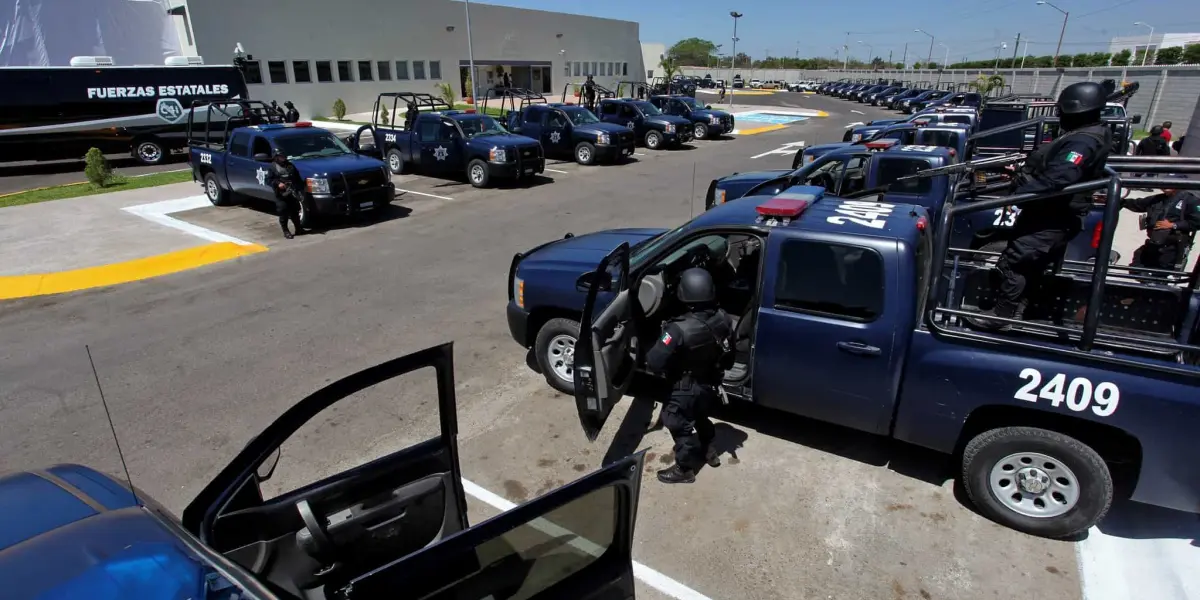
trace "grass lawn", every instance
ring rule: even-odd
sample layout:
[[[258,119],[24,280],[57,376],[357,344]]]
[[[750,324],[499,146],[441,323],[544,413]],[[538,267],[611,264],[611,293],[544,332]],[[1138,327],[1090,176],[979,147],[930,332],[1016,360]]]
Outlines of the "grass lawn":
[[[89,183],[68,184],[26,191],[0,196],[0,208],[78,197],[125,190],[144,188],[191,181],[192,175],[190,168],[180,171],[164,172],[132,177],[122,177],[106,187],[95,186]]]

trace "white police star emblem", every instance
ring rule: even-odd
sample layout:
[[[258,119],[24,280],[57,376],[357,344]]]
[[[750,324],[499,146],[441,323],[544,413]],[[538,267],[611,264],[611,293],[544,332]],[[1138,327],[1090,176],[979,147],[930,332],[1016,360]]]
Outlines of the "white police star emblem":
[[[266,180],[268,173],[269,172],[262,168],[258,168],[256,172],[256,176],[257,180],[260,185],[267,185]]]
[[[560,132],[556,131],[555,131],[551,133],[550,138],[552,143],[559,143],[561,136]]]
[[[439,161],[444,161],[448,156],[448,149],[443,146],[439,146],[434,149],[434,154],[435,158]]]
[[[626,126],[629,130],[633,130],[635,127],[635,123],[632,121],[628,121],[630,122],[627,122]]]

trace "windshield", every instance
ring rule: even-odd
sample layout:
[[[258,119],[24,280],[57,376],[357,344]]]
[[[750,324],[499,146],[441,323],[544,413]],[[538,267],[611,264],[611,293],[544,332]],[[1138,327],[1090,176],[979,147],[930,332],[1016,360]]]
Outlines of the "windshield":
[[[585,108],[577,106],[573,107],[564,108],[563,111],[574,125],[581,125],[599,123],[600,121],[591,111]]]
[[[637,101],[632,103],[632,104],[640,109],[644,115],[649,116],[660,115],[664,114],[660,110],[648,101]]]
[[[695,99],[690,97],[682,97],[677,99],[686,105],[695,110],[701,110],[705,108],[703,104],[699,102]]]
[[[281,136],[275,139],[277,148],[281,151],[290,159],[322,157],[343,155],[352,153],[348,147],[340,140],[331,134],[323,132],[318,134]]]
[[[1118,106],[1106,106],[1102,112],[1102,117],[1124,117],[1126,113],[1124,107]]]
[[[466,137],[471,138],[488,135],[501,135],[509,132],[490,116],[479,116],[471,118],[456,119],[463,132]]]
[[[663,247],[670,244],[672,240],[676,238],[687,225],[686,223],[674,229],[646,239],[638,243],[631,247],[630,264],[632,269],[649,257],[655,255]]]

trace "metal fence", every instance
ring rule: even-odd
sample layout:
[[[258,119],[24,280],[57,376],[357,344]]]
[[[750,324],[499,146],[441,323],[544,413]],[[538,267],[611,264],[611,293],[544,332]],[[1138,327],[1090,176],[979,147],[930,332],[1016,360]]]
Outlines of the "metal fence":
[[[1052,69],[961,69],[941,71],[917,70],[852,70],[740,69],[735,70],[747,82],[753,79],[793,81],[818,78],[826,80],[875,77],[916,81],[949,81],[963,83],[974,81],[981,75],[1001,74],[1014,93],[1036,93],[1054,96],[1060,89],[1074,82],[1113,79],[1119,82],[1140,82],[1139,92],[1126,104],[1130,115],[1142,115],[1142,129],[1171,120],[1176,137],[1188,129],[1200,92],[1200,66],[1099,67]],[[731,80],[731,70],[685,67],[681,74],[703,76],[710,73],[714,79]]]

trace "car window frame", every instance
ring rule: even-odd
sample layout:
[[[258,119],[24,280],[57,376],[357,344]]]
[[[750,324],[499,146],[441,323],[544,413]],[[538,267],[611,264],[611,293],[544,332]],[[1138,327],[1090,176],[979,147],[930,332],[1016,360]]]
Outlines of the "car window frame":
[[[771,291],[771,310],[830,319],[837,321],[864,324],[874,323],[882,318],[887,309],[887,265],[883,254],[875,248],[868,245],[846,243],[842,241],[831,241],[819,238],[801,237],[789,237],[781,241],[779,248],[779,255],[774,266],[776,270],[774,287]],[[784,258],[786,248],[792,244],[809,244],[831,246],[839,246],[855,250],[861,250],[873,254],[878,261],[880,278],[877,286],[872,286],[871,289],[879,289],[878,307],[873,317],[868,318],[784,305],[780,305],[780,287],[785,263]]]

